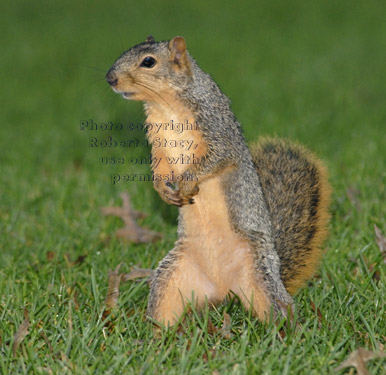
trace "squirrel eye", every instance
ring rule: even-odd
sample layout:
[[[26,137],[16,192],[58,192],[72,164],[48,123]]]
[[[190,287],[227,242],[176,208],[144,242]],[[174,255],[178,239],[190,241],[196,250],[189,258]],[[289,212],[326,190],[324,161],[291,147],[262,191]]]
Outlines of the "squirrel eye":
[[[140,65],[142,67],[151,68],[156,64],[156,60],[152,57],[150,56],[146,56],[142,61]]]

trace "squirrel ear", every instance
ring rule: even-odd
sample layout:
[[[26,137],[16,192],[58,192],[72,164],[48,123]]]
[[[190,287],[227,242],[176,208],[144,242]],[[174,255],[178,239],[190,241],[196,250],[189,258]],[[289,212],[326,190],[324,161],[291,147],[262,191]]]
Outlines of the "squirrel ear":
[[[151,35],[149,35],[146,40],[145,42],[150,43],[154,43],[155,41],[153,36]]]
[[[185,55],[186,49],[186,45],[184,37],[176,36],[169,42],[169,49],[171,52],[171,57],[174,62],[175,63],[180,66],[182,62],[186,61],[185,60],[186,54]]]

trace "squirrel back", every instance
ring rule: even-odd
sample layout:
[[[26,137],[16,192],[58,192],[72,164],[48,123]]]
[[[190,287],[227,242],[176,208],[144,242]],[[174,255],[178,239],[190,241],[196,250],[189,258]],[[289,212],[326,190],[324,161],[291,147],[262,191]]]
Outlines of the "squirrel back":
[[[327,234],[327,225],[329,217],[328,209],[330,198],[330,189],[327,179],[327,172],[322,162],[304,147],[286,140],[270,138],[261,138],[259,142],[251,145],[251,153],[271,219],[273,240],[280,259],[280,269],[281,277],[286,288],[291,295],[313,275],[322,255],[321,245]]]

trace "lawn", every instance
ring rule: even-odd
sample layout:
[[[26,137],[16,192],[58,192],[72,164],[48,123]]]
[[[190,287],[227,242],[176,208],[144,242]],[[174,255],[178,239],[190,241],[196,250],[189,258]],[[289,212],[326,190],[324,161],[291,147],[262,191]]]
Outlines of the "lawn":
[[[31,2],[20,0],[1,4],[1,38],[0,197],[0,374],[13,374],[316,374],[355,373],[354,369],[335,370],[350,354],[361,347],[376,353],[386,350],[385,261],[376,239],[374,224],[386,236],[385,212],[386,138],[386,3],[382,1],[250,0],[237,5],[223,0],[174,2],[96,1]],[[172,329],[156,335],[145,314],[149,289],[145,279],[122,282],[116,308],[104,315],[109,271],[121,264],[120,272],[130,272],[134,265],[153,269],[176,241],[177,209],[164,204],[148,182],[111,183],[112,174],[127,172],[127,165],[101,165],[100,157],[123,156],[115,149],[89,148],[89,137],[143,138],[142,132],[96,131],[81,130],[81,121],[100,123],[142,123],[144,118],[141,104],[125,101],[112,92],[104,80],[105,73],[122,52],[151,34],[159,41],[183,34],[190,52],[205,71],[209,72],[227,95],[249,142],[263,135],[286,137],[299,141],[317,153],[328,167],[333,192],[331,208],[330,236],[325,244],[325,255],[318,274],[296,295],[295,325],[262,325],[233,299],[214,310],[188,316],[183,331]],[[123,225],[120,218],[102,215],[100,207],[121,205],[120,193],[129,192],[133,207],[149,215],[138,223],[164,235],[155,243],[131,244],[118,239],[114,233]],[[366,363],[371,374],[385,374],[386,359],[376,358]],[[15,335],[23,321],[28,312],[28,333],[17,346]],[[138,148],[123,152],[125,157],[147,157],[148,149]],[[130,173],[148,173],[149,165],[129,165]],[[231,316],[228,335],[221,330],[225,313]]]

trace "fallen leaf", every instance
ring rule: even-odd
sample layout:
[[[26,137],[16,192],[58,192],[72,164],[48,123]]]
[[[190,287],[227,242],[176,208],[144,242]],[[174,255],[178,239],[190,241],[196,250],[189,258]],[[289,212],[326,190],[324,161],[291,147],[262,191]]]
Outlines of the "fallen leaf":
[[[71,298],[73,301],[76,312],[77,311],[79,310],[78,293],[75,287],[75,286],[71,287],[67,287],[67,291],[69,298]]]
[[[228,313],[224,312],[223,324],[222,325],[220,329],[215,326],[209,316],[207,330],[209,334],[213,335],[218,334],[224,338],[227,339],[231,339],[233,335],[231,332],[231,321],[230,317]]]
[[[350,354],[346,360],[342,364],[336,368],[336,371],[349,367],[355,367],[357,371],[358,375],[369,375],[368,368],[367,370],[366,362],[372,359],[381,358],[386,358],[386,353],[382,352],[375,353],[364,348],[359,348]]]
[[[224,312],[224,318],[222,326],[220,330],[221,335],[225,338],[227,339],[231,339],[233,335],[232,336],[231,329],[231,321],[230,316],[228,313]]]
[[[275,317],[280,317],[280,319],[275,319],[274,321],[276,326],[279,327],[278,334],[279,338],[282,342],[284,346],[285,344],[283,340],[287,335],[287,331],[290,330],[293,325],[296,324],[295,327],[298,331],[302,326],[297,322],[295,323],[292,305],[276,299],[276,302],[279,308],[280,314],[275,313]],[[284,322],[282,322],[282,318],[286,318]]]
[[[323,321],[323,317],[321,312],[319,308],[316,308],[316,306],[314,302],[312,301],[310,301],[311,307],[313,311],[317,316],[318,320],[318,327],[321,328],[322,326]]]
[[[53,348],[51,343],[43,331],[40,331],[40,335],[44,340],[46,344],[49,349],[50,353],[53,353]]]
[[[78,258],[74,261],[72,262],[72,266],[78,265],[83,263],[87,256],[87,254],[82,255],[78,256]]]
[[[206,363],[207,363],[209,359],[213,359],[216,355],[217,354],[217,350],[214,348],[210,348],[212,349],[208,349],[208,352],[204,352],[202,356],[203,361]]]
[[[368,267],[368,268],[371,274],[372,273],[373,273],[372,278],[374,280],[378,283],[380,280],[380,271],[376,270],[375,271],[375,266],[378,264],[374,263],[372,264]]]
[[[360,193],[361,192],[357,189],[351,186],[350,186],[346,189],[346,193],[352,205],[359,211],[361,210],[361,203],[358,197]]]
[[[119,288],[121,279],[121,275],[119,274],[119,270],[121,265],[119,264],[114,271],[109,270],[108,281],[108,289],[105,304],[108,309],[113,309],[116,305],[118,300],[119,294]]]
[[[13,354],[15,357],[19,346],[24,339],[28,334],[28,328],[30,327],[29,314],[27,309],[25,307],[24,312],[24,319],[14,336],[13,349]]]
[[[50,375],[53,375],[53,373],[52,369],[51,369],[47,367],[44,367],[40,366],[36,368],[38,373]]]
[[[210,317],[208,317],[208,321],[207,330],[208,334],[213,335],[217,333],[218,329],[213,323]]]
[[[75,364],[71,361],[69,359],[67,355],[62,351],[59,354],[59,356],[65,367],[67,369],[71,370],[72,373],[75,373],[75,368],[76,370]]]
[[[130,342],[131,345],[136,346],[143,346],[146,342],[145,340],[141,339],[131,339]]]
[[[278,332],[278,336],[281,341],[283,341],[283,340],[287,335],[284,329],[285,328],[280,328]]]
[[[280,310],[280,312],[282,315],[282,316],[286,318],[288,323],[289,324],[293,323],[294,319],[294,317],[293,312],[291,304],[287,304],[280,300],[276,299],[276,302]]]
[[[75,261],[71,261],[68,253],[67,252],[64,256],[66,263],[68,267],[74,267],[72,266],[78,265],[83,263],[87,256],[87,254],[78,256],[76,260]]]
[[[48,261],[52,261],[55,257],[56,254],[52,251],[48,251],[46,254],[46,258]]]
[[[101,211],[103,215],[111,215],[120,217],[124,223],[124,227],[116,231],[116,236],[135,243],[143,243],[154,242],[162,238],[162,234],[158,232],[152,231],[150,229],[138,226],[135,220],[147,216],[143,213],[138,211],[133,210],[131,207],[129,194],[126,192],[122,192],[121,196],[123,203],[122,207],[102,207]]]
[[[378,225],[374,225],[374,228],[376,237],[376,241],[379,248],[383,257],[383,260],[386,265],[386,237],[382,234],[380,229],[376,226]]]
[[[130,273],[124,274],[121,275],[121,281],[124,282],[131,280],[133,280],[139,278],[150,278],[153,276],[154,272],[154,270],[150,269],[145,269],[134,267],[132,271]]]
[[[72,301],[70,298],[68,302],[69,307],[68,312],[68,327],[69,337],[72,338],[73,336],[73,330],[72,313]]]

